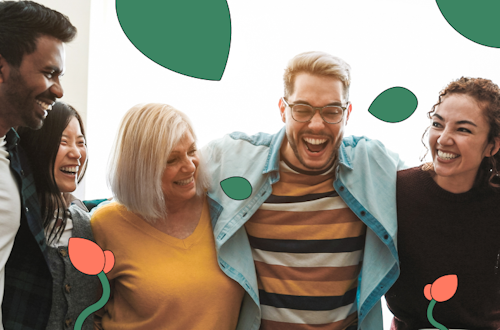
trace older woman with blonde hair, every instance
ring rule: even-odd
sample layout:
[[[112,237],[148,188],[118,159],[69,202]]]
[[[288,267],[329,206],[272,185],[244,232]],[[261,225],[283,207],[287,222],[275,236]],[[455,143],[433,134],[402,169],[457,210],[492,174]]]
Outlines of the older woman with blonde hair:
[[[112,203],[96,211],[92,218],[91,224],[95,239],[102,249],[110,250],[114,253],[116,261],[114,268],[107,274],[111,287],[111,297],[103,309],[98,312],[97,325],[104,329],[223,329],[232,330],[236,328],[244,291],[239,284],[226,276],[219,268],[210,218],[205,192],[207,187],[202,164],[196,146],[196,138],[191,123],[185,114],[166,104],[136,105],[128,111],[122,121],[110,163],[109,182],[118,203]]]

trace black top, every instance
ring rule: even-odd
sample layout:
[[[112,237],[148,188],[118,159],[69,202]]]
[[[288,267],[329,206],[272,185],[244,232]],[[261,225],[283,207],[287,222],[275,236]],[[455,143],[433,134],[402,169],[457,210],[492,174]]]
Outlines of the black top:
[[[430,302],[424,297],[423,290],[425,285],[430,284],[443,275],[454,274],[458,275],[458,288],[455,294],[450,300],[436,304],[433,311],[434,319],[449,328],[474,329],[500,329],[500,192],[487,188],[482,189],[474,188],[467,192],[459,194],[453,194],[441,188],[435,183],[430,174],[417,167],[398,172],[397,189],[398,247],[401,269],[400,277],[385,296],[390,309],[395,316],[391,329],[408,329],[435,328],[427,321],[427,308]]]

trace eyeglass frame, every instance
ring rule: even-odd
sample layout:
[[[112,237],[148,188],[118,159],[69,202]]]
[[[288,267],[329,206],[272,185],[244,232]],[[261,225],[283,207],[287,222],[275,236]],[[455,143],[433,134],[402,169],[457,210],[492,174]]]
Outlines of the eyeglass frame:
[[[301,123],[305,123],[311,121],[315,114],[316,114],[316,110],[319,110],[320,114],[321,117],[324,122],[330,124],[337,124],[343,121],[345,111],[347,110],[351,102],[347,102],[345,108],[344,106],[336,105],[327,105],[323,107],[314,107],[308,104],[300,103],[295,103],[289,104],[282,96],[282,100],[286,106],[290,107],[291,111],[291,115],[294,120]],[[311,107],[313,109],[314,113],[309,120],[305,121],[300,121],[294,118],[293,113],[293,109],[291,108],[296,105],[303,105]],[[342,109],[342,115],[339,121],[337,122],[332,123],[325,120],[322,113],[323,109],[327,107],[337,107]]]

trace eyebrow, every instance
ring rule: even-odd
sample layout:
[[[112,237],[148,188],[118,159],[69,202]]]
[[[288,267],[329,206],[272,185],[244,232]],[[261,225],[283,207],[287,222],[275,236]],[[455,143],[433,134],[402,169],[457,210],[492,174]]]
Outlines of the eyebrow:
[[[80,135],[78,135],[77,138],[85,138],[82,134]],[[61,135],[64,137],[70,138],[69,137],[69,135],[63,134]]]
[[[63,76],[64,74],[64,72],[58,67],[53,65],[49,65],[45,67],[44,66],[43,70],[48,71],[50,71],[59,76]]]
[[[310,106],[313,107],[311,104],[306,101],[300,100],[298,100],[292,103],[293,104],[305,104]],[[342,102],[332,102],[328,104],[322,107],[331,106],[342,106]]]
[[[188,148],[191,149],[196,148],[196,142],[195,142]],[[179,151],[172,151],[171,154],[175,154],[180,152]]]
[[[466,120],[460,120],[462,121],[457,121],[456,124],[460,125],[464,124],[468,124],[476,127],[478,126],[474,123],[470,121]],[[441,116],[437,114],[434,114],[431,116],[436,117],[442,121],[444,121],[444,118]]]

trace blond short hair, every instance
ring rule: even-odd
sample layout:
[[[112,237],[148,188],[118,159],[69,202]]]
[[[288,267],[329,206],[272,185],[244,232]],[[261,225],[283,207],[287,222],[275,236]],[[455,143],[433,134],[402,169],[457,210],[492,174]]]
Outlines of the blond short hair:
[[[168,158],[172,150],[189,131],[196,141],[196,137],[192,125],[185,114],[169,105],[163,104],[152,103],[136,105],[127,112],[122,120],[109,163],[108,182],[116,199],[128,209],[150,222],[154,222],[158,219],[165,219],[167,215],[164,194],[162,190],[162,178]],[[197,194],[205,193],[208,181],[203,170],[203,162],[201,158],[197,171]]]
[[[339,58],[323,52],[315,51],[310,52],[305,52],[297,55],[289,61],[283,77],[284,81],[284,95],[286,99],[293,94],[295,77],[300,73],[308,73],[313,75],[331,77],[335,78],[341,81],[343,85],[343,95],[346,102],[349,100],[349,90],[351,79],[350,74],[351,68],[346,62]]]

